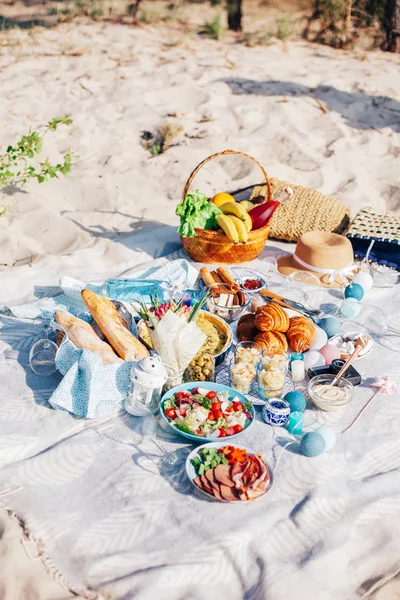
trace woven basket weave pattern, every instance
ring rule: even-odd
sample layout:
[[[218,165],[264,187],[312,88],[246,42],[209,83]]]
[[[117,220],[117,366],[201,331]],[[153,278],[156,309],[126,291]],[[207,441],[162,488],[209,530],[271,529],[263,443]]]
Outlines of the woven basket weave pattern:
[[[276,210],[270,222],[270,237],[290,241],[297,241],[303,233],[315,230],[339,233],[343,233],[350,223],[350,210],[340,202],[313,189],[295,185],[272,178],[270,182],[274,196],[279,198],[285,187],[291,187],[294,193],[285,203]],[[265,195],[265,186],[255,186],[250,199],[260,195]]]
[[[400,216],[393,212],[382,213],[370,207],[366,207],[358,212],[347,233],[348,237],[356,237],[364,239],[376,239],[376,240],[400,244]]]
[[[268,238],[269,228],[269,223],[267,226],[259,229],[250,231],[247,243],[233,244],[223,232],[207,230],[196,229],[196,237],[189,238],[181,236],[182,245],[189,256],[195,261],[212,264],[213,263],[240,263],[250,261],[257,257],[264,247]],[[210,156],[203,160],[191,173],[184,187],[182,195],[182,201],[184,200],[191,186],[196,175],[204,165],[216,158],[227,155],[237,155],[245,157],[251,160],[259,167],[263,174],[265,181],[263,188],[263,195],[268,202],[272,197],[272,192],[269,177],[264,167],[253,157],[245,153],[228,149]]]

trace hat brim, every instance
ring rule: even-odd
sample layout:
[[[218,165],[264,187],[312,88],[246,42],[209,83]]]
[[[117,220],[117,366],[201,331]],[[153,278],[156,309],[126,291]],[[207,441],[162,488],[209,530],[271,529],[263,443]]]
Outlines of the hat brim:
[[[329,274],[322,274],[305,268],[295,261],[292,255],[288,255],[278,259],[278,269],[281,274],[287,276],[294,272],[299,270],[304,271],[310,273],[318,278],[322,287],[333,288],[338,288],[346,285],[338,275],[336,275],[334,280],[330,283],[329,280]]]

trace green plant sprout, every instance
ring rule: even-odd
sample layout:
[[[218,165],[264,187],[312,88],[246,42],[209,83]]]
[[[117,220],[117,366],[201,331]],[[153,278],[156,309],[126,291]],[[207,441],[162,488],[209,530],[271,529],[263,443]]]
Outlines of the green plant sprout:
[[[59,125],[63,125],[70,126],[73,121],[65,116],[56,117],[49,121],[45,127],[45,132],[41,134],[37,131],[32,131],[27,135],[22,137],[14,146],[9,145],[4,154],[0,154],[0,188],[4,188],[8,185],[24,184],[30,179],[36,179],[40,184],[52,178],[57,178],[60,173],[67,177],[71,171],[72,159],[72,154],[70,149],[65,154],[61,162],[54,165],[49,162],[49,158],[41,162],[36,158],[42,153],[43,139],[47,132],[55,132]],[[5,212],[0,212],[0,215]]]

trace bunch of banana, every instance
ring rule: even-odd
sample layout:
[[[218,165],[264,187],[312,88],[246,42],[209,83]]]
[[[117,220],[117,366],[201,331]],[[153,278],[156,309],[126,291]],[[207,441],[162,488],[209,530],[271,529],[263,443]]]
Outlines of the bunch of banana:
[[[218,224],[225,233],[230,241],[234,243],[246,243],[248,240],[248,234],[252,227],[252,220],[243,206],[236,202],[228,202],[219,207],[223,214],[218,215],[217,220]]]

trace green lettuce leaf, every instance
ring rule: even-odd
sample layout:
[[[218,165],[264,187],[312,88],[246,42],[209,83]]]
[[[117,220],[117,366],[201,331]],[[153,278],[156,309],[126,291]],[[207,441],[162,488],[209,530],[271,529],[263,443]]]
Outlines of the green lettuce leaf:
[[[176,428],[181,431],[192,435],[196,435],[196,432],[184,425],[180,422],[173,422],[172,425]]]
[[[177,206],[176,213],[180,218],[180,225],[177,233],[184,237],[192,237],[196,236],[195,228],[212,230],[218,227],[216,217],[223,212],[214,204],[208,201],[207,196],[198,190],[190,190],[183,202]]]
[[[163,404],[164,413],[167,409],[172,408],[177,408],[176,404],[175,403],[173,397],[172,398],[166,399]]]

